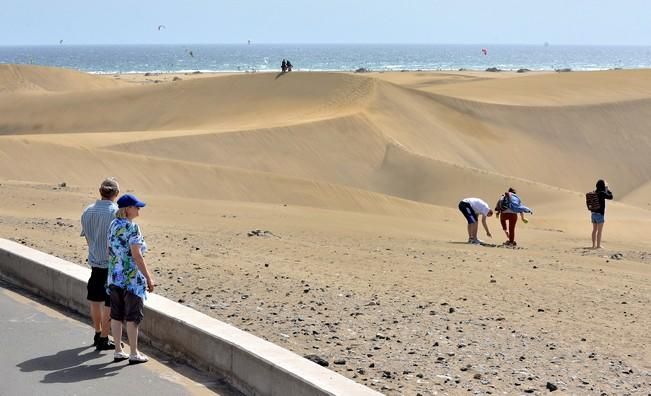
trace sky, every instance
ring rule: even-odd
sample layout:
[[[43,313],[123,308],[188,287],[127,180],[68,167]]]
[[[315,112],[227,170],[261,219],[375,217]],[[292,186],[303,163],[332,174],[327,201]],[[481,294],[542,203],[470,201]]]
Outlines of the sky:
[[[246,43],[248,39],[255,43],[420,43],[443,44],[543,44],[610,45],[651,45],[651,1],[647,0],[449,0],[200,0],[166,1],[140,0],[136,1],[66,0],[4,0],[0,10],[0,45],[58,45],[61,39],[66,44],[174,44]]]

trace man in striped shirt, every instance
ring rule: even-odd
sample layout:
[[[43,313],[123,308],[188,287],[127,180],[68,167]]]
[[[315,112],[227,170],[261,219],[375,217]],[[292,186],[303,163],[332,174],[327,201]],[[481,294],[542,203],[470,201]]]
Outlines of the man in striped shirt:
[[[101,199],[86,208],[81,217],[82,230],[80,235],[85,237],[88,245],[88,263],[91,268],[91,274],[87,287],[88,292],[87,298],[90,302],[90,308],[91,316],[95,330],[94,344],[97,350],[110,350],[115,349],[115,345],[108,338],[110,330],[110,299],[106,291],[106,285],[108,273],[108,231],[110,223],[114,219],[118,209],[115,201],[119,194],[119,186],[115,178],[107,178],[101,184],[99,190]]]

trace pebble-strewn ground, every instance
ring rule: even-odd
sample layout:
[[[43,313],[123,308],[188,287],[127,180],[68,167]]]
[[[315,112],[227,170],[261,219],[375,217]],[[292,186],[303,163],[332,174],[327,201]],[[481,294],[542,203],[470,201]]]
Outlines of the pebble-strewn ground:
[[[151,249],[146,258],[159,284],[156,292],[285,347],[301,355],[327,362],[330,369],[387,394],[481,394],[546,393],[553,389],[570,394],[649,394],[651,389],[650,330],[651,326],[649,269],[651,254],[641,251],[592,251],[570,246],[548,247],[533,246],[513,249],[470,246],[460,243],[363,233],[342,236],[311,230],[247,234],[254,229],[243,228],[247,213],[223,213],[220,229],[211,231],[172,230],[158,224],[142,226]],[[80,264],[85,258],[85,244],[80,235],[76,218],[22,218],[2,216],[0,230],[3,236]]]

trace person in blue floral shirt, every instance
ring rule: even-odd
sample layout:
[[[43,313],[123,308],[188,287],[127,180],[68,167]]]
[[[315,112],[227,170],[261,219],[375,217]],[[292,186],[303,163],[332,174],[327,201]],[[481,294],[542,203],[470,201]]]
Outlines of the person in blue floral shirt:
[[[116,342],[114,357],[115,362],[129,359],[129,364],[136,364],[148,361],[148,357],[138,351],[138,327],[144,316],[144,301],[146,293],[154,291],[155,283],[148,269],[143,256],[147,249],[140,227],[133,221],[139,214],[140,209],[146,205],[132,194],[125,194],[117,200],[118,210],[116,217],[110,224],[108,235],[109,258],[107,283],[111,302],[111,330],[115,340],[120,340],[122,335],[123,322],[126,322],[127,331],[131,354],[127,355],[122,349],[120,343]]]

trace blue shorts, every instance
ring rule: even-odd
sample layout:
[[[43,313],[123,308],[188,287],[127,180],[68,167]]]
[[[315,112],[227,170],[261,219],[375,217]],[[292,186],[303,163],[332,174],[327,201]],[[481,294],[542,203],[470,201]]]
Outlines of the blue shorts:
[[[592,223],[597,224],[601,224],[605,223],[605,216],[599,213],[593,212],[592,211],[591,218]]]
[[[466,219],[468,223],[468,224],[472,224],[477,223],[478,220],[476,215],[470,204],[466,202],[462,201],[459,204],[459,209]]]

